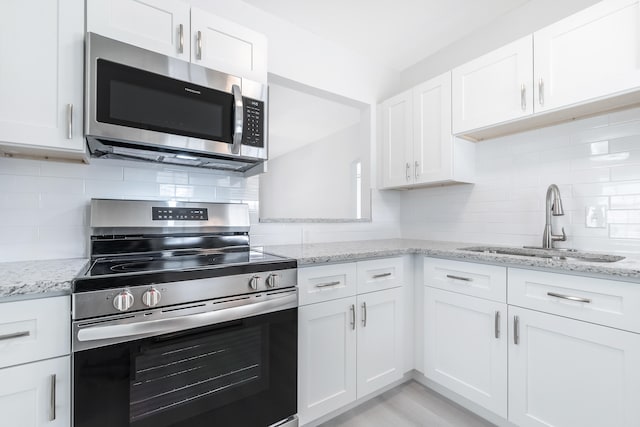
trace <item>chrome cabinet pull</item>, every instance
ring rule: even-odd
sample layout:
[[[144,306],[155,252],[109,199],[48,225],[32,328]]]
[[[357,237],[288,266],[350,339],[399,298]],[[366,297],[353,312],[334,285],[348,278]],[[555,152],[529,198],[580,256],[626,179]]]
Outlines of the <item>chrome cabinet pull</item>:
[[[539,97],[539,103],[540,105],[544,105],[544,83],[543,78],[540,78],[538,83]]]
[[[471,278],[447,274],[446,276],[447,278],[457,280],[469,282],[473,281],[473,279]]]
[[[494,335],[496,339],[499,339],[500,337],[500,311],[496,311],[495,313],[494,322]]]
[[[417,180],[419,176],[419,163],[420,162],[416,161],[414,163],[415,169],[415,173],[414,171],[415,177],[416,181]]]
[[[333,282],[328,282],[317,284],[316,283],[315,287],[320,288],[335,286],[340,284],[342,282],[338,281],[331,281]]]
[[[524,83],[521,86],[520,95],[521,93],[521,109],[524,111],[526,111],[526,87]]]
[[[56,418],[56,374],[52,374],[50,378],[50,410],[49,421],[54,421]]]
[[[410,164],[408,163],[406,163],[406,180],[409,181],[410,181],[411,178],[410,173]]]
[[[553,292],[547,292],[547,295],[553,297],[569,300],[579,302],[587,303],[591,303],[593,301],[590,299],[586,298],[567,295],[557,293]]]
[[[514,316],[514,344],[518,345],[520,341],[519,328],[519,316]]]
[[[366,302],[363,302],[362,305],[363,314],[362,315],[362,323],[363,327],[366,327],[367,321],[367,309]]]
[[[67,127],[68,125],[67,132],[67,138],[69,139],[73,139],[73,104],[68,104],[67,107]]]
[[[356,324],[355,303],[350,306],[351,322],[350,322],[352,330],[355,330]]]
[[[196,55],[196,59],[201,60],[202,58],[202,33],[201,31],[197,31],[197,44]]]
[[[179,24],[178,33],[178,53],[183,53],[184,51],[184,26],[183,24]]]
[[[381,278],[390,276],[393,274],[390,272],[385,272],[387,273],[376,274],[371,277],[374,279]]]
[[[233,84],[232,88],[234,107],[234,130],[231,151],[234,155],[240,153],[241,143],[242,143],[244,119],[244,111],[243,100],[241,90],[239,85]]]
[[[2,335],[0,335],[0,341],[5,340],[28,336],[30,335],[30,331],[22,331],[20,332],[13,333]]]

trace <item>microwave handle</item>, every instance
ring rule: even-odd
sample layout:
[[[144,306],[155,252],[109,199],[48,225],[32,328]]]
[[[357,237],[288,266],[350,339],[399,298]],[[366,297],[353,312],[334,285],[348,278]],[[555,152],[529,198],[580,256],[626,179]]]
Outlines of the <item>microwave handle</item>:
[[[234,84],[232,87],[233,98],[234,102],[234,124],[233,143],[231,148],[232,154],[239,154],[242,140],[243,130],[243,117],[244,109],[242,95],[241,90],[239,86]]]

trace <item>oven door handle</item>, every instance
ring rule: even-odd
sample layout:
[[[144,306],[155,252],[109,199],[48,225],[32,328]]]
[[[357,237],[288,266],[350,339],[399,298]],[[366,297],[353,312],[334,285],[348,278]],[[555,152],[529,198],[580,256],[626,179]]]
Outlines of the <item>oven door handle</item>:
[[[136,323],[110,325],[94,326],[80,328],[77,333],[77,340],[81,342],[105,340],[132,337],[159,335],[224,322],[296,307],[298,306],[297,291],[293,291],[276,296],[269,296],[267,300],[256,303],[248,303],[243,305],[195,314],[156,320],[152,320]]]

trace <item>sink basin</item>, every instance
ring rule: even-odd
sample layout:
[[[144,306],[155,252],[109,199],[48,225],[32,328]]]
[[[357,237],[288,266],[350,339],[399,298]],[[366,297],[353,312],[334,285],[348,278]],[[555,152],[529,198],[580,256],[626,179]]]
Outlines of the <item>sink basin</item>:
[[[459,248],[461,250],[480,253],[493,254],[500,254],[539,258],[543,258],[555,260],[572,260],[588,262],[593,262],[610,263],[619,261],[626,258],[622,256],[590,253],[573,250],[561,249],[524,248],[495,247],[487,246]]]

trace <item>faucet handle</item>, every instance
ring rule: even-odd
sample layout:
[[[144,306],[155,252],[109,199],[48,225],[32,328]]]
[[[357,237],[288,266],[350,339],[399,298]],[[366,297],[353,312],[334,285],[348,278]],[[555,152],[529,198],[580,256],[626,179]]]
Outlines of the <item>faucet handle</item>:
[[[562,235],[552,235],[552,240],[555,241],[566,241],[567,239],[567,235],[566,235],[564,227],[562,227]]]

